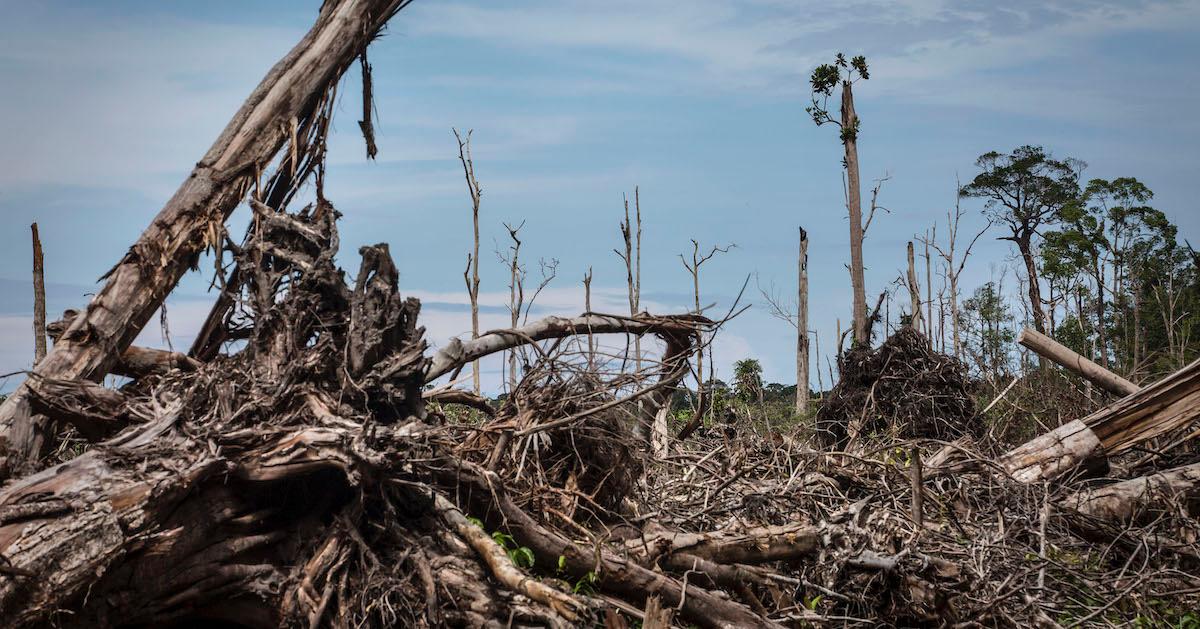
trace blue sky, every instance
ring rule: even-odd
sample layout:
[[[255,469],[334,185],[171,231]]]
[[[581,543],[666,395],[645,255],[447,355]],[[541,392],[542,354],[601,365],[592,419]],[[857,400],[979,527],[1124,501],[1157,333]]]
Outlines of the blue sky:
[[[649,308],[679,312],[687,307],[689,283],[677,255],[700,243],[739,246],[704,267],[704,301],[726,305],[749,273],[792,293],[796,225],[811,232],[812,322],[827,354],[837,318],[848,319],[847,236],[836,131],[813,126],[805,114],[808,73],[839,50],[869,57],[873,77],[856,90],[864,180],[890,175],[880,199],[891,213],[879,216],[867,237],[868,291],[876,293],[895,279],[904,263],[904,244],[953,207],[955,176],[969,179],[978,154],[1033,143],[1089,162],[1088,177],[1137,176],[1156,192],[1155,204],[1180,224],[1182,237],[1200,241],[1200,216],[1192,196],[1199,169],[1200,5],[1194,2],[959,2],[922,0],[833,3],[780,0],[459,1],[416,0],[373,47],[380,154],[376,162],[365,161],[356,123],[360,109],[357,69],[345,78],[331,151],[329,196],[342,212],[343,264],[353,269],[358,245],[388,240],[401,271],[402,290],[422,298],[430,340],[436,345],[468,329],[461,273],[469,243],[469,207],[450,127],[474,128],[476,171],[483,188],[485,328],[503,324],[504,271],[490,251],[504,233],[501,223],[524,221],[526,255],[560,259],[559,277],[544,295],[539,313],[581,311],[581,276],[594,267],[597,309],[621,309],[624,273],[615,254],[622,195],[640,185],[645,222],[644,301]],[[52,313],[84,302],[94,282],[140,233],[268,68],[293,45],[310,24],[320,2],[0,2],[0,80],[6,88],[0,111],[0,275],[0,373],[28,368],[32,353],[28,311],[29,223],[38,220],[46,249]],[[719,376],[741,357],[758,357],[771,381],[792,382],[792,334],[787,324],[772,319],[754,294],[755,307],[731,324],[715,345]],[[170,301],[171,341],[184,347],[208,308],[203,274],[194,274]],[[989,238],[982,241],[963,281],[968,290],[1005,270],[1009,248]],[[164,344],[157,323],[138,342]]]

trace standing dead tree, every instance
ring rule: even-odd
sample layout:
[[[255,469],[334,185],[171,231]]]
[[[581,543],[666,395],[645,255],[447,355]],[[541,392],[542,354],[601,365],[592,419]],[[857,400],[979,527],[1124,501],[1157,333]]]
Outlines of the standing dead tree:
[[[961,337],[958,297],[959,293],[959,280],[973,248],[981,236],[992,226],[991,219],[970,239],[960,259],[956,250],[959,237],[961,220],[964,215],[960,202],[956,199],[954,211],[947,213],[948,241],[944,249],[935,238],[922,240],[928,246],[932,246],[943,260],[945,277],[948,283],[948,295],[954,356],[962,360],[964,351]]]
[[[103,275],[106,283],[34,371],[40,378],[97,379],[106,374],[122,350],[126,349],[204,248],[221,246],[225,221],[263,171],[285,145],[296,140],[292,130],[316,117],[335,88],[339,77],[396,12],[408,3],[404,0],[332,0],[323,4],[314,27],[266,76],[176,192],[120,262]],[[57,440],[30,411],[30,391],[40,379],[31,377],[0,405],[0,475],[31,468]],[[285,159],[295,166],[300,151],[291,150]]]
[[[798,260],[798,282],[796,340],[796,374],[797,380],[796,389],[795,410],[798,416],[802,416],[807,412],[809,397],[809,374],[810,356],[808,338],[808,260],[807,256],[808,244],[807,232],[800,226],[799,231]]]
[[[593,271],[590,265],[583,278],[583,283],[585,295],[585,313],[592,313],[591,294],[591,288],[593,276]],[[590,333],[588,335],[588,366],[590,370],[595,368],[596,347],[594,335]]]
[[[508,306],[512,328],[518,327],[523,320],[527,320],[529,312],[538,296],[556,276],[558,263],[557,259],[546,260],[540,259],[539,264],[541,279],[537,287],[527,301],[525,291],[526,268],[520,263],[519,255],[522,242],[519,237],[519,232],[525,226],[523,222],[515,227],[504,223],[506,229],[512,242],[507,253],[496,252],[499,260],[510,270],[510,300]],[[507,382],[510,392],[516,387],[518,380],[518,354],[522,349],[518,348],[509,352],[507,362]]]
[[[614,249],[615,253],[622,259],[626,269],[627,288],[630,316],[636,316],[640,309],[641,268],[642,224],[640,208],[640,193],[639,188],[635,186],[635,212],[634,223],[631,222],[628,198],[624,197],[624,219],[619,225],[624,246],[624,252]],[[635,337],[634,357],[637,368],[641,369],[641,352],[640,337]]]
[[[472,338],[478,338],[480,332],[478,299],[480,282],[479,273],[479,251],[480,245],[479,214],[482,190],[475,176],[470,144],[473,129],[468,131],[465,139],[461,137],[457,129],[453,129],[459,148],[459,158],[464,170],[464,175],[472,203],[473,249],[467,259],[467,268],[464,272],[464,279],[468,292],[471,312]],[[474,392],[477,396],[481,391],[479,365],[476,361],[472,366],[472,380]]]
[[[852,338],[855,345],[867,342],[867,307],[865,293],[863,252],[862,248],[865,230],[862,211],[860,173],[857,149],[857,140],[860,124],[854,108],[853,84],[859,80],[869,80],[869,73],[865,57],[857,56],[848,61],[842,53],[838,53],[833,64],[823,64],[815,69],[811,77],[812,103],[806,110],[817,125],[834,124],[840,129],[839,137],[844,147],[843,165],[847,179],[846,185],[850,230],[850,250],[851,254],[850,271],[853,296],[852,312],[853,316]],[[828,101],[834,89],[840,85],[841,91],[840,119],[834,119],[828,109]]]
[[[922,307],[920,293],[920,288],[917,279],[913,241],[907,243],[907,265],[906,283],[910,296],[910,316],[909,325],[915,330],[919,332],[922,328]]]
[[[712,246],[707,253],[701,253],[700,246],[697,240],[691,239],[693,247],[690,262],[683,254],[679,254],[682,263],[692,279],[694,304],[694,313],[698,316],[704,312],[701,304],[700,279],[701,267],[719,253],[726,253],[737,245],[731,244],[724,247]],[[685,439],[700,426],[711,402],[705,390],[708,385],[704,378],[704,343],[699,343],[696,348],[695,372],[697,384],[696,406],[694,416],[683,428],[678,435],[678,439]]]
[[[35,367],[44,358],[47,352],[46,312],[44,274],[44,259],[42,246],[39,235],[37,222],[31,224],[33,267],[34,312],[33,317],[33,325],[35,357],[34,362]]]
[[[809,242],[806,230],[800,226],[797,263],[798,267],[797,298],[794,308],[785,302],[774,292],[774,288],[767,289],[759,285],[759,291],[768,306],[769,313],[774,317],[790,324],[796,331],[796,369],[797,387],[794,407],[797,414],[802,415],[807,412],[809,397],[810,350],[808,338],[808,264],[807,252]],[[818,380],[821,377],[818,358]]]

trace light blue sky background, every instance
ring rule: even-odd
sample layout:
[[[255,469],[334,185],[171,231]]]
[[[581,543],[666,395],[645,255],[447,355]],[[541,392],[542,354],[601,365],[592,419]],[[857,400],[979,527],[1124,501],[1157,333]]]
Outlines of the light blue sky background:
[[[956,174],[968,180],[979,153],[1031,143],[1089,162],[1088,177],[1138,176],[1156,192],[1155,204],[1180,224],[1182,237],[1200,241],[1200,215],[1194,202],[1200,135],[1200,2],[954,2],[933,0],[830,2],[770,0],[457,1],[416,0],[370,50],[376,82],[380,155],[366,162],[356,123],[360,109],[357,68],[345,79],[332,147],[329,196],[343,213],[343,265],[354,269],[358,245],[388,240],[402,273],[402,289],[423,299],[430,340],[436,345],[469,329],[461,275],[469,242],[469,207],[450,127],[475,128],[476,171],[483,188],[485,328],[503,323],[504,271],[489,250],[504,234],[501,221],[523,221],[527,256],[560,258],[560,277],[545,294],[540,312],[578,313],[582,308],[581,276],[594,266],[597,309],[621,310],[624,272],[615,254],[622,195],[640,184],[645,221],[644,300],[652,310],[684,310],[690,285],[677,256],[691,240],[740,246],[704,267],[704,300],[726,305],[749,273],[792,293],[796,226],[803,224],[812,236],[812,321],[828,354],[837,317],[847,318],[846,228],[836,130],[814,127],[805,114],[808,73],[839,50],[868,55],[873,78],[857,90],[864,179],[892,175],[880,198],[892,213],[878,217],[867,239],[868,290],[876,293],[896,278],[904,262],[904,243],[952,208]],[[31,360],[28,223],[39,221],[46,249],[51,315],[84,302],[95,281],[139,234],[272,63],[287,51],[309,26],[320,2],[0,2],[0,219],[0,373],[27,368]],[[758,356],[770,380],[792,383],[793,333],[757,303],[716,341],[718,375],[727,375],[735,359]],[[185,348],[208,307],[203,276],[195,274],[170,301],[171,342]],[[983,240],[964,280],[967,290],[1005,271],[1007,243]],[[153,323],[139,342],[162,345],[162,332]]]

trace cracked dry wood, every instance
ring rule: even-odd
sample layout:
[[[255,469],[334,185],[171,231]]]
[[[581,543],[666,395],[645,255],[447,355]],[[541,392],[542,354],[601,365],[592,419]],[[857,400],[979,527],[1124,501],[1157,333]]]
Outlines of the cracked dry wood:
[[[105,375],[206,246],[220,246],[208,240],[211,225],[222,231],[224,222],[243,197],[257,169],[270,162],[289,138],[283,122],[313,114],[321,98],[402,4],[402,0],[328,0],[322,7],[314,26],[288,54],[273,67],[170,200],[124,256],[105,276],[106,284],[35,370],[41,376],[62,379],[98,379]],[[30,412],[28,387],[37,385],[27,380],[0,405],[0,451],[4,459],[0,476],[29,470],[53,442],[44,429],[44,422]]]

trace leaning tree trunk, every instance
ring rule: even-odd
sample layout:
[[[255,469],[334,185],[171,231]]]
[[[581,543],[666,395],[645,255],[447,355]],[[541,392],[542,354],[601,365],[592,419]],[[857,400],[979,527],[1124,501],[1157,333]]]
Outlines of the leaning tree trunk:
[[[273,67],[170,200],[117,265],[104,275],[108,282],[35,370],[37,376],[64,379],[97,379],[105,375],[122,350],[128,346],[205,247],[221,247],[225,221],[258,176],[289,139],[289,130],[315,113],[347,67],[405,2],[401,0],[329,0],[323,5],[315,25],[291,51]],[[30,413],[29,388],[37,383],[31,379],[22,384],[0,407],[0,451],[3,455],[0,476],[31,468],[55,440],[43,420]],[[295,163],[297,150],[288,157]]]
[[[1112,394],[1121,396],[1130,395],[1140,389],[1135,384],[1080,355],[1049,337],[1034,330],[1026,328],[1018,336],[1017,340],[1019,344],[1033,351],[1040,357],[1048,359]]]

